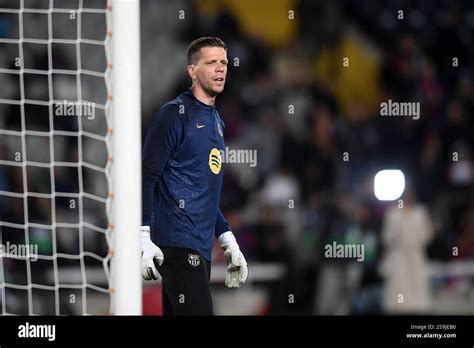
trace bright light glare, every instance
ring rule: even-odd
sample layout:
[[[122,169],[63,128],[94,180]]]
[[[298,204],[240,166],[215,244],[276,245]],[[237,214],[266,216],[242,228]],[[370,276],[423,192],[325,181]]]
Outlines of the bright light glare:
[[[405,177],[402,171],[398,170],[381,170],[375,175],[374,182],[374,193],[378,200],[385,201],[390,201],[398,199],[403,193],[405,188]]]

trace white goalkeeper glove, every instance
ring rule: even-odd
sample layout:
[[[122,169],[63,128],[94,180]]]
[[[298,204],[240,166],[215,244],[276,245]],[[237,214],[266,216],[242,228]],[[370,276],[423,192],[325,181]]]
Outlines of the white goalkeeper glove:
[[[220,244],[224,251],[224,255],[227,263],[227,272],[225,281],[225,285],[230,288],[238,288],[246,282],[248,275],[248,268],[247,263],[242,253],[232,232],[228,231],[219,236],[218,240]]]
[[[154,244],[151,240],[150,235],[150,226],[143,226],[140,228],[141,238],[141,246],[142,250],[141,254],[141,258],[142,276],[144,280],[154,280],[158,279],[159,274],[156,265],[161,266],[164,260],[164,255],[160,248]]]

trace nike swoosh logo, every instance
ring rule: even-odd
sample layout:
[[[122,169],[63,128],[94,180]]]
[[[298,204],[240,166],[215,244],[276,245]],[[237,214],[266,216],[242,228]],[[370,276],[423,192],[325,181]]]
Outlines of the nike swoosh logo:
[[[205,127],[207,125],[202,125],[196,124],[196,126],[198,129],[201,128]]]

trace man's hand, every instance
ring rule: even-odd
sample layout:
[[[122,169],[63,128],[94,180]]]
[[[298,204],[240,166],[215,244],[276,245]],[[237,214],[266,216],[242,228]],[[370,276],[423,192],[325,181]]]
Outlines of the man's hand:
[[[140,230],[141,236],[141,247],[142,249],[141,258],[142,276],[144,280],[154,280],[158,279],[159,274],[155,265],[161,266],[164,260],[164,256],[160,248],[154,244],[151,240],[150,235],[150,226],[142,226]]]
[[[238,288],[246,282],[248,275],[248,268],[247,263],[242,253],[232,232],[228,231],[221,235],[218,239],[220,244],[224,251],[224,255],[227,263],[227,272],[225,281],[225,285],[230,288]]]

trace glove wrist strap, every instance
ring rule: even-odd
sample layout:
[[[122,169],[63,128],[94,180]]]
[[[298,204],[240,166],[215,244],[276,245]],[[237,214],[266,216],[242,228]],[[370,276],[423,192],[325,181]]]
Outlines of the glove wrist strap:
[[[150,226],[141,226],[140,229],[140,233],[142,237],[145,237],[150,238]]]
[[[231,231],[228,231],[223,233],[219,236],[218,240],[222,248],[228,247],[228,246],[233,244],[237,244],[236,238],[235,237]]]

